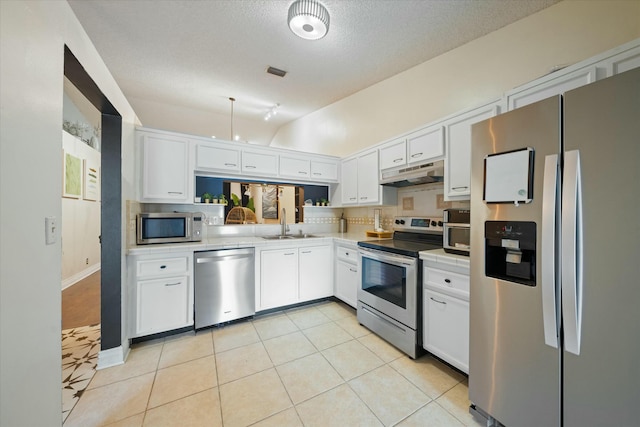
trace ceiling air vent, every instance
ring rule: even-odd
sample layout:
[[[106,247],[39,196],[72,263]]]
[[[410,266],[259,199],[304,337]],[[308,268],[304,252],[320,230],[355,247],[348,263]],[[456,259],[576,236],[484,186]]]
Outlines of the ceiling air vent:
[[[278,69],[274,67],[269,66],[267,69],[267,73],[280,77],[284,77],[287,73],[286,71]]]

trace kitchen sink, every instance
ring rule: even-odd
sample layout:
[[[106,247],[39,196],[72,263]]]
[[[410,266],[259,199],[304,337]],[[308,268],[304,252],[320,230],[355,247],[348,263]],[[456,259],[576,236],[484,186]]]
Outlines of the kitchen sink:
[[[286,235],[280,235],[262,236],[263,239],[270,240],[276,240],[293,239],[297,239],[314,238],[318,237],[318,236],[310,234],[290,234]]]

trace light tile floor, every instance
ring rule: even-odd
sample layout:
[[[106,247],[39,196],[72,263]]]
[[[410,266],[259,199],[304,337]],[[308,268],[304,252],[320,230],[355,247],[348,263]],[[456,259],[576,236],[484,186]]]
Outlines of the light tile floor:
[[[257,317],[252,320],[134,345],[125,364],[98,371],[65,421],[65,427],[87,426],[279,426],[481,426],[468,413],[468,391],[466,377],[428,355],[414,361],[357,323],[354,309],[341,303],[325,302]]]

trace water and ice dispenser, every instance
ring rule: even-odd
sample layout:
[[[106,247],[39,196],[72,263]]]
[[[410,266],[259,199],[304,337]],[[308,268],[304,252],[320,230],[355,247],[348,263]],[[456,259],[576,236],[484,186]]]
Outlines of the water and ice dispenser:
[[[509,221],[485,221],[485,276],[491,277],[530,286],[536,286],[536,222]]]

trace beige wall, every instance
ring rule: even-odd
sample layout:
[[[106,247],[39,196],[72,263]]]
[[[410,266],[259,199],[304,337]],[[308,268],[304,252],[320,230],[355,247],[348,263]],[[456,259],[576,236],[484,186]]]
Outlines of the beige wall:
[[[61,217],[62,163],[61,158],[62,136],[64,45],[68,46],[103,92],[123,117],[123,153],[122,188],[123,198],[133,198],[133,135],[136,116],[67,3],[63,1],[21,1],[1,0],[0,6],[0,299],[0,426],[58,426],[62,424],[61,403],[61,251],[60,234],[56,244],[46,246],[44,236],[44,221],[47,216]],[[42,197],[36,199],[32,195],[35,188]]]
[[[553,66],[575,63],[640,37],[640,1],[602,1],[566,0],[388,79],[282,127],[271,142],[272,146],[341,156],[345,156],[451,114],[501,97],[504,92],[548,73]]]

